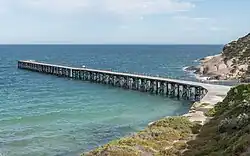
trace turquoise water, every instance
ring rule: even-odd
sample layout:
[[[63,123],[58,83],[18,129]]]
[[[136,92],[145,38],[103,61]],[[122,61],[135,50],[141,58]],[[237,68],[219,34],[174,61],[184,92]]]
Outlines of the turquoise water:
[[[190,74],[182,71],[183,66],[195,64],[194,60],[198,59],[205,56],[214,54],[220,51],[221,46],[111,46],[43,46],[0,46],[0,155],[13,156],[68,156],[77,155],[82,152],[87,151],[114,139],[133,133],[142,129],[150,122],[161,118],[165,116],[180,115],[186,112],[190,106],[190,102],[166,98],[133,91],[125,90],[102,85],[56,77],[17,69],[16,64],[18,59],[30,59],[66,65],[79,66],[84,65],[91,68],[108,69],[124,72],[129,71],[135,73],[142,73],[150,75],[168,76],[191,80],[195,79]]]

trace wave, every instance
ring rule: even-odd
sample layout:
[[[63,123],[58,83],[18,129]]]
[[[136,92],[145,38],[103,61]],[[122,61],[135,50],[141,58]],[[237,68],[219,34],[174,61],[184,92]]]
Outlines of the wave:
[[[192,62],[198,63],[196,62],[200,62],[200,59],[197,59]]]
[[[210,79],[210,77],[206,76],[202,76],[198,74],[194,74],[196,79],[202,81],[213,81],[208,79]]]
[[[196,68],[195,66],[186,66],[181,69],[185,72],[194,73],[195,73],[197,69]]]
[[[183,71],[188,72],[188,70],[187,69],[191,66],[186,66],[182,68]]]
[[[206,76],[204,76],[194,73],[197,71],[195,69],[191,70],[193,66],[186,66],[182,68],[183,71],[188,73],[189,74],[193,76],[191,77],[195,77],[195,79],[202,82],[205,81],[209,81],[210,77]]]

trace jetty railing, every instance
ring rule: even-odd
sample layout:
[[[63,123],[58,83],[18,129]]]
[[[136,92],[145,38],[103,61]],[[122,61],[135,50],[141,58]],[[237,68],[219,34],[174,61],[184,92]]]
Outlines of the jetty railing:
[[[120,88],[135,90],[163,96],[167,96],[173,98],[189,100],[194,101],[199,101],[207,94],[207,90],[201,86],[195,84],[191,82],[165,78],[148,76],[142,75],[138,75],[126,73],[122,73],[103,70],[99,70],[86,68],[78,68],[58,65],[43,63],[29,60],[27,61],[20,60],[18,63],[18,68],[47,74],[55,75],[61,77],[65,77],[69,78],[97,83],[110,85],[116,87],[122,87]]]

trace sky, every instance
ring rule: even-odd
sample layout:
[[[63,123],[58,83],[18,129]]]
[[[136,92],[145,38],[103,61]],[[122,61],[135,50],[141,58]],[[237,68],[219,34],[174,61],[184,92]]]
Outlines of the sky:
[[[245,35],[250,32],[250,0],[0,0],[0,44],[96,44],[225,44],[240,37]]]

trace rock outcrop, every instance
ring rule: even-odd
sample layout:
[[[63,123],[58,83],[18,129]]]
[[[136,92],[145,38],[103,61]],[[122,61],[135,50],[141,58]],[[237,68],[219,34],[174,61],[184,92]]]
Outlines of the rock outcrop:
[[[250,75],[250,34],[247,35],[237,40],[225,45],[221,54],[213,56],[209,56],[200,60],[201,64],[198,68],[198,69],[195,73],[202,76],[207,77],[211,79],[224,80],[241,79],[245,79],[249,77]]]

